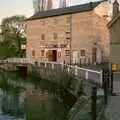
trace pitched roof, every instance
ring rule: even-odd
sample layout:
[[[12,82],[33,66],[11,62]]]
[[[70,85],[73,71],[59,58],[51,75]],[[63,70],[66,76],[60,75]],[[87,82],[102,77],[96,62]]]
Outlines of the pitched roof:
[[[52,9],[54,10],[44,11],[40,12],[27,19],[27,20],[31,20],[44,18],[56,16],[68,14],[76,13],[81,12],[88,11],[92,10],[96,7],[102,2],[104,1],[98,1],[96,2],[92,2],[80,5],[67,7],[66,8]]]
[[[120,19],[120,12],[114,17],[112,17],[112,18],[107,25],[109,29],[115,24],[113,23],[117,23],[115,22]]]

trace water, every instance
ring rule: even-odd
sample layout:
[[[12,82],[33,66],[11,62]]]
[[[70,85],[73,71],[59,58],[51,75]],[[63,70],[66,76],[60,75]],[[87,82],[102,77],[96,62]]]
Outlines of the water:
[[[63,96],[64,96],[61,91],[62,90],[61,87],[56,84],[49,82],[51,81],[40,80],[39,78],[31,77],[33,76],[22,77],[17,73],[0,73],[0,120],[67,120],[67,117],[70,107],[68,107],[73,104],[73,100],[72,103],[71,105],[70,101],[70,99],[73,97],[69,98],[69,97],[64,100],[60,97]],[[69,105],[67,104],[65,103],[69,103]]]

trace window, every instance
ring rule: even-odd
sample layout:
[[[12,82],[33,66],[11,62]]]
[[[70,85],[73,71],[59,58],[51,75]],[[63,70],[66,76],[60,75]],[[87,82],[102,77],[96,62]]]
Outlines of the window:
[[[69,33],[70,33],[70,25],[68,23],[66,26],[66,32]]]
[[[65,52],[66,56],[70,56],[70,50],[66,50]]]
[[[41,21],[41,25],[44,26],[45,26],[45,21]]]
[[[71,15],[67,15],[67,19],[66,17],[67,21],[67,24],[70,24],[72,19],[71,20]]]
[[[56,40],[57,38],[57,33],[53,33],[53,40]]]
[[[32,57],[35,57],[35,50],[32,50]]]
[[[43,34],[41,34],[41,40],[45,40],[45,35]]]
[[[56,19],[54,19],[54,24],[55,26],[58,22],[58,20]]]
[[[66,39],[70,40],[71,36],[70,34],[66,34]]]
[[[80,50],[80,52],[81,56],[85,56],[85,50],[81,49],[83,50]]]
[[[41,50],[41,56],[44,56],[45,52],[44,50]]]

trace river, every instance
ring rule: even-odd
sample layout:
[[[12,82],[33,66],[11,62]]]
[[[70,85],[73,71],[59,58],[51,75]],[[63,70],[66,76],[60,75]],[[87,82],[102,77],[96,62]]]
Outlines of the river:
[[[66,95],[63,94],[63,92],[62,88],[58,85],[49,81],[45,80],[42,80],[37,77],[34,77],[30,75],[25,77],[23,77],[19,74],[16,72],[11,73],[9,72],[1,72],[0,75],[0,120],[67,120],[67,116],[70,109],[75,100],[72,100],[73,97],[69,96],[65,97]]]

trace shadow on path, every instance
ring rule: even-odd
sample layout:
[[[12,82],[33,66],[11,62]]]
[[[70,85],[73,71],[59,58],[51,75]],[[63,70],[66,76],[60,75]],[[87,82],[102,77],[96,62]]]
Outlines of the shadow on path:
[[[106,120],[120,120],[120,96],[110,96],[109,99],[108,104],[105,111],[105,116]]]

